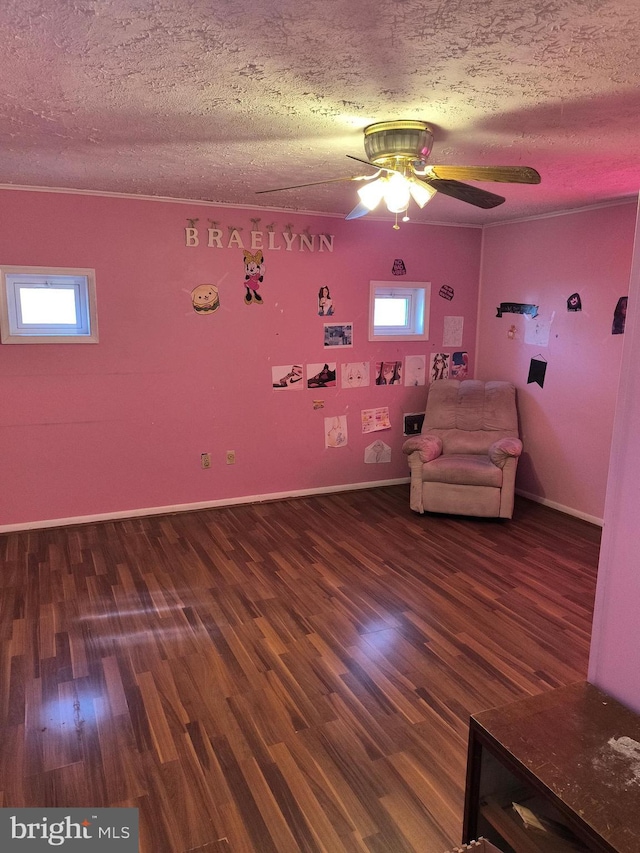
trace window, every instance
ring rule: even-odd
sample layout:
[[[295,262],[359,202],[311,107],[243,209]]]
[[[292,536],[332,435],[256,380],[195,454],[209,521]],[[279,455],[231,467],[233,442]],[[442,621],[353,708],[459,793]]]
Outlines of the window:
[[[430,283],[422,282],[405,282],[401,285],[380,281],[372,281],[370,285],[370,307],[369,340],[428,340],[429,324]]]
[[[87,269],[63,269],[35,267],[0,267],[0,338],[3,343],[93,343],[98,342],[98,335],[95,290],[95,271]]]

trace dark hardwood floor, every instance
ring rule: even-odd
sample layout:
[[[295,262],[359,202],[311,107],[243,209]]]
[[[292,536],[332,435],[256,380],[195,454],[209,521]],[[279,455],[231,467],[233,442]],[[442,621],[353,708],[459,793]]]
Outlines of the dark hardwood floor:
[[[293,853],[297,851],[332,853],[440,853],[460,841],[469,714],[586,678],[600,528],[520,498],[512,522],[415,515],[409,510],[408,485],[294,500],[4,535],[0,537],[0,724],[0,806],[132,806],[140,808],[141,853]]]

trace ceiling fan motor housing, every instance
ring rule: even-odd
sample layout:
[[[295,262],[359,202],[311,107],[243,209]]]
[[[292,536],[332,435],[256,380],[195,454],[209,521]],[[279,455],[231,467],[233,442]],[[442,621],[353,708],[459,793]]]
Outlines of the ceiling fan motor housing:
[[[392,159],[415,160],[426,161],[431,151],[433,140],[433,134],[430,128],[425,122],[416,120],[397,120],[372,124],[364,128],[364,145],[367,158],[370,162],[380,165]]]

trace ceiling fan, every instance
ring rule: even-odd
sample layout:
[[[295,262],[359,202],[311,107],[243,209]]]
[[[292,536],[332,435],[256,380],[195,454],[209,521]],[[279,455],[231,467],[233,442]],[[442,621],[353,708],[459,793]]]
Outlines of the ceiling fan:
[[[433,141],[433,131],[426,122],[417,120],[397,120],[374,123],[364,128],[364,146],[367,159],[345,155],[376,170],[369,174],[324,180],[256,192],[266,193],[330,183],[349,181],[364,182],[358,190],[359,202],[345,219],[354,219],[368,214],[384,199],[388,210],[396,215],[395,229],[399,228],[397,218],[401,213],[404,222],[409,220],[407,213],[412,198],[422,209],[437,192],[484,209],[490,209],[503,203],[506,198],[462,181],[539,184],[541,179],[539,173],[531,167],[517,166],[463,166],[431,165],[427,163]]]

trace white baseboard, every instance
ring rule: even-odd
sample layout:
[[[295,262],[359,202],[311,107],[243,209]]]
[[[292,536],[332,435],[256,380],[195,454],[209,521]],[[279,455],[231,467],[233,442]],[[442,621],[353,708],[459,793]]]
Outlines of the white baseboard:
[[[90,515],[25,522],[0,526],[0,533],[7,533],[17,531],[67,526],[157,515],[163,515],[221,507],[281,500],[292,498],[368,489],[410,483],[410,477],[353,484],[337,485],[310,489],[246,496],[185,504],[135,509]],[[516,488],[516,493],[525,498],[602,527],[603,519],[583,513],[575,509],[524,491]]]
[[[587,514],[575,509],[524,491],[516,489],[516,494],[533,501],[557,510],[569,515],[576,517],[601,527],[603,526],[603,519]]]
[[[0,525],[0,533],[65,526],[157,515],[164,515],[220,507],[280,500],[284,499],[367,489],[410,483],[410,477],[361,483],[330,486],[318,488],[240,497],[177,505],[136,509],[91,515],[43,520],[4,525]]]

